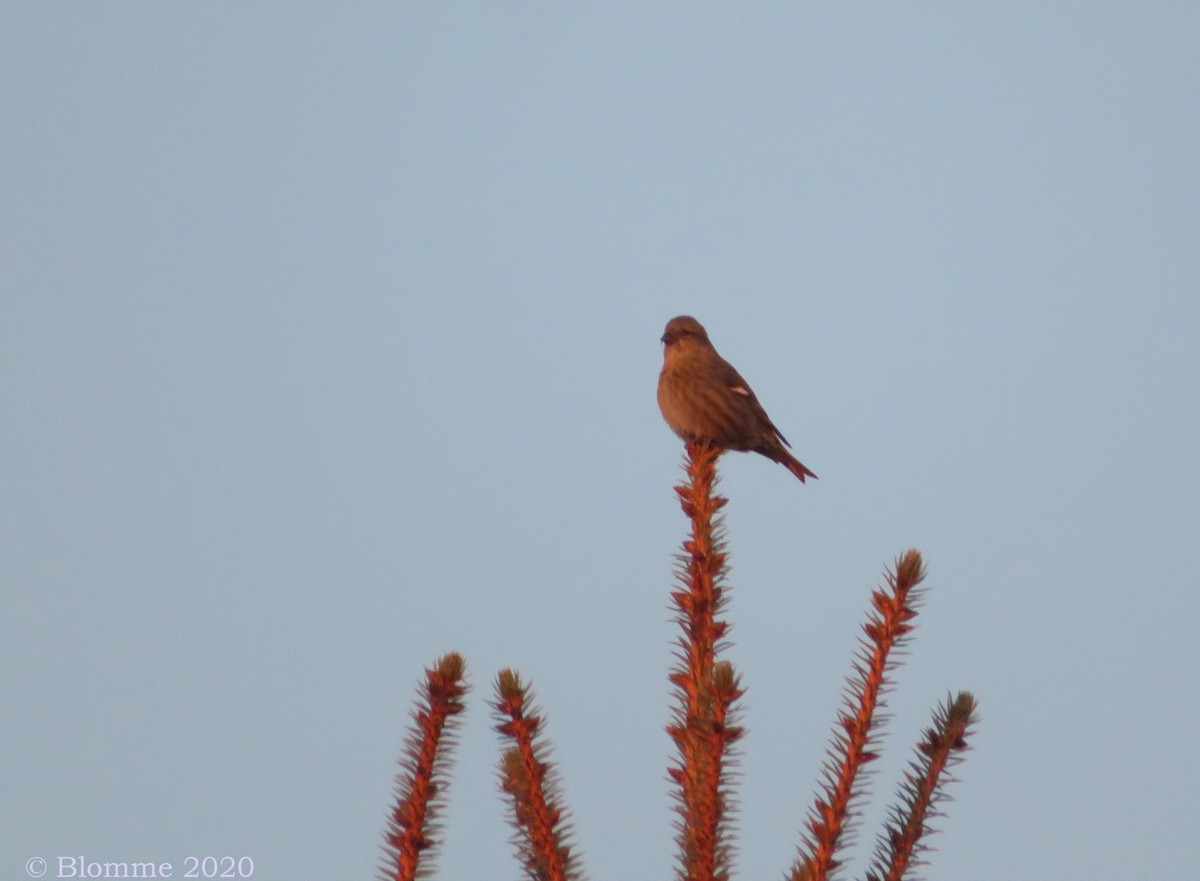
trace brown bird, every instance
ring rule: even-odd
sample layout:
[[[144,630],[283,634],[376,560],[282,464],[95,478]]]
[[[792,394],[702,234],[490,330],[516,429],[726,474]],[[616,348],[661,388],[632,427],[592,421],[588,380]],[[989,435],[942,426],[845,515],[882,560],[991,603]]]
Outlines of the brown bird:
[[[659,378],[657,397],[661,412],[669,427],[685,441],[705,442],[729,450],[756,452],[787,467],[801,482],[816,475],[788,452],[789,443],[772,422],[748,385],[735,368],[721,357],[711,343],[703,326],[692,316],[679,316],[669,321],[661,338],[664,345],[664,363]]]

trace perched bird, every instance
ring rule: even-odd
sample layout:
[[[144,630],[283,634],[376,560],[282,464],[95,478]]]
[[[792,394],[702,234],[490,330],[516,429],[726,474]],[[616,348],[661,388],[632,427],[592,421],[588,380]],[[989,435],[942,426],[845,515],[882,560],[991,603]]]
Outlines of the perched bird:
[[[660,409],[669,427],[684,440],[704,442],[730,450],[756,452],[787,467],[801,482],[816,475],[787,451],[789,444],[770,419],[745,380],[713,347],[703,326],[692,316],[679,316],[669,321],[661,338],[664,345],[664,361],[658,384],[657,396]]]

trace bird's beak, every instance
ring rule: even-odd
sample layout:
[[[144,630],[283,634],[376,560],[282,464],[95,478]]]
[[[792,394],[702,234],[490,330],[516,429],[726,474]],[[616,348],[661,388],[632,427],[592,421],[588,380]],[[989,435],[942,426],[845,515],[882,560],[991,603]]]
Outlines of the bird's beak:
[[[661,342],[665,344],[671,341],[670,335],[668,333],[664,333],[660,339]]]

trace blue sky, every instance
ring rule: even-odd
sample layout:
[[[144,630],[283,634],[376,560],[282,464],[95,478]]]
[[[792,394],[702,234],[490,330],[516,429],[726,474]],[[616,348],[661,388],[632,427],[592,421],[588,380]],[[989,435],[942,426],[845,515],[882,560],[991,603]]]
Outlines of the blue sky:
[[[0,872],[22,878],[29,857],[174,861],[193,855],[251,855],[259,878],[372,876],[400,747],[421,668],[452,648],[465,654],[474,686],[450,795],[440,878],[515,876],[493,769],[499,752],[485,704],[496,670],[513,665],[537,688],[591,878],[668,877],[672,867],[667,686],[671,559],[687,526],[672,497],[682,450],[653,403],[663,323],[683,311],[701,319],[820,480],[805,486],[762,457],[731,455],[721,463],[732,561],[732,658],[746,679],[739,877],[778,877],[791,860],[870,591],[894,556],[914,545],[928,558],[930,594],[890,706],[894,714],[857,854],[864,856],[929,709],[951,689],[976,692],[983,720],[925,877],[1188,877],[1199,856],[1197,638],[1200,262],[1200,12],[1185,3],[1019,3],[993,9],[906,4],[509,4],[283,5],[5,3],[0,38],[0,346],[1,698],[5,706],[0,791],[9,809]]]

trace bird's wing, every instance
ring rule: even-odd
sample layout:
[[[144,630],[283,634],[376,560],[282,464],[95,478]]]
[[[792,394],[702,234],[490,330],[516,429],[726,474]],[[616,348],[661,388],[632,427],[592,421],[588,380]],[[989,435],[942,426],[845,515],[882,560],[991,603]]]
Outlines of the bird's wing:
[[[718,357],[713,367],[717,379],[733,393],[753,402],[753,409],[762,422],[764,427],[776,436],[783,445],[790,447],[790,443],[776,427],[763,408],[757,397],[749,385],[735,368],[722,358]]]
[[[757,397],[749,385],[733,366],[723,359],[719,357],[713,364],[714,375],[719,382],[734,393],[747,398],[752,401],[757,402]]]

